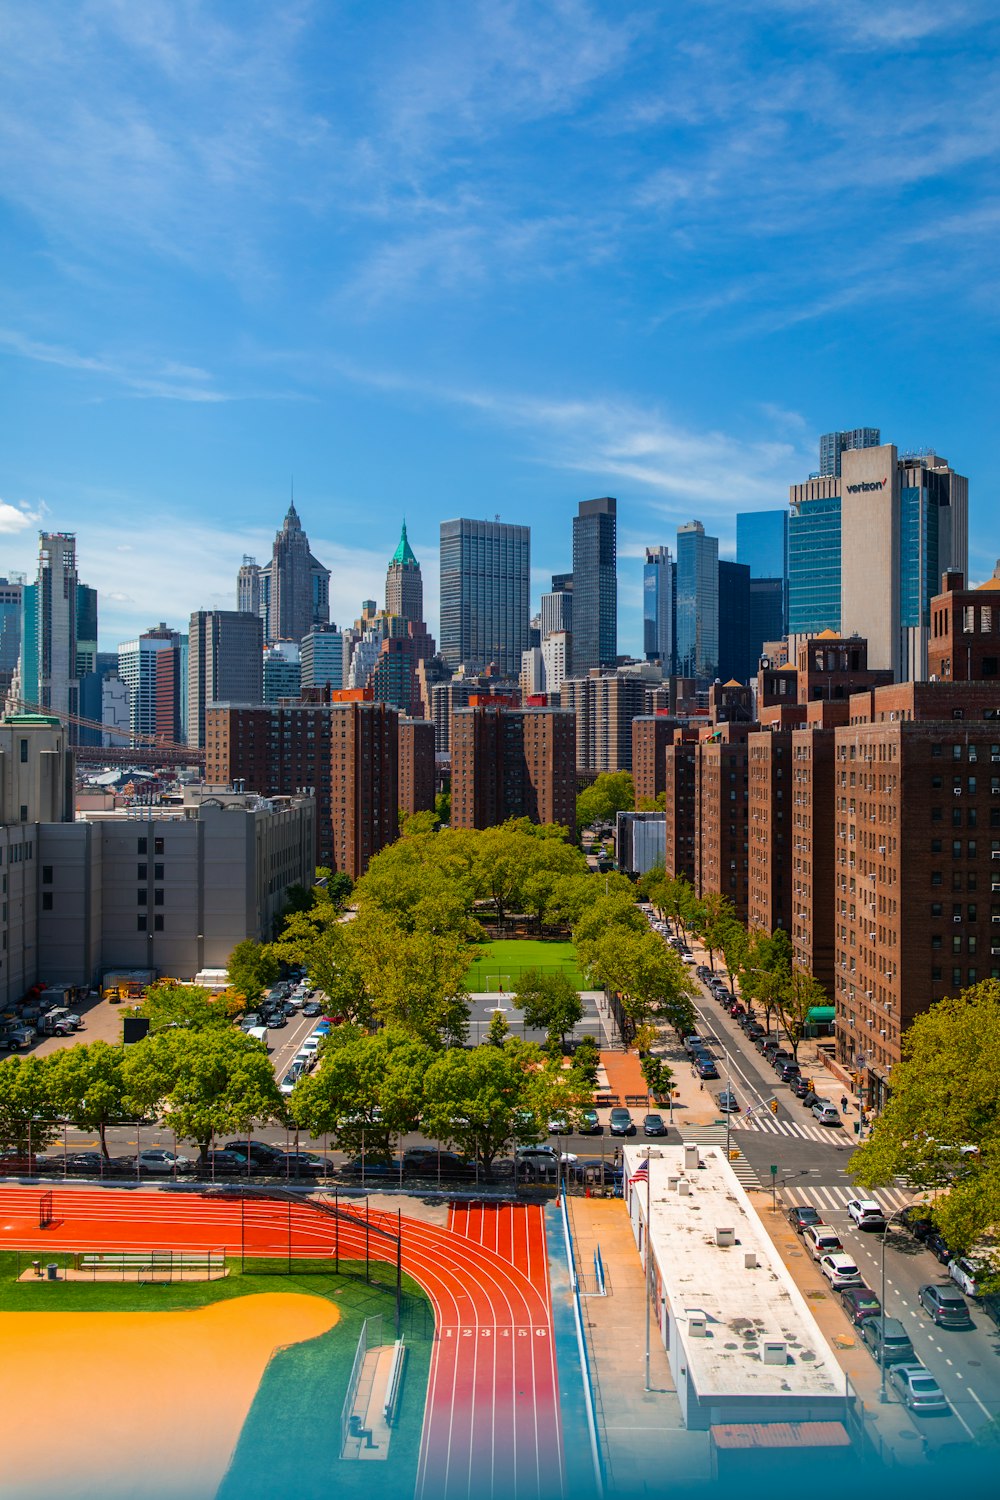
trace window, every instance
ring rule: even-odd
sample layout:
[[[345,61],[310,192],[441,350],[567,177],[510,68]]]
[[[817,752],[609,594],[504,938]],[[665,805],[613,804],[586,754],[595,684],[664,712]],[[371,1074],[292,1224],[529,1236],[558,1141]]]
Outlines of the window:
[[[942,822],[942,808],[939,806],[933,806],[931,809],[931,818],[932,822]]]
[[[940,853],[942,850],[942,843],[941,839],[933,839],[931,842],[931,853]]]
[[[940,966],[932,967],[931,974],[932,981],[940,981],[942,973]]]
[[[28,808],[26,804],[20,804],[20,822],[27,822],[28,816]]]
[[[164,879],[164,866],[161,862],[154,865],[154,879],[161,881]]]
[[[140,837],[137,841],[137,853],[144,856],[147,852],[147,837]]]
[[[961,989],[963,981],[962,976],[962,969],[959,967],[954,967],[952,971],[952,980],[953,986],[957,989]]]
[[[154,854],[161,855],[164,853],[164,839],[162,836],[154,837]]]
[[[42,894],[42,911],[51,911],[53,908],[53,893],[50,891],[44,891]]]
[[[967,940],[967,948],[970,955],[975,955],[977,951],[977,937],[974,935],[970,935]]]
[[[162,888],[157,888],[154,892],[154,904],[161,907],[164,903],[164,892]]]
[[[164,929],[164,919],[162,915],[156,915],[154,918],[154,930],[162,932]]]
[[[931,777],[931,783],[932,789],[941,789],[942,785],[942,777],[938,774]]]
[[[931,903],[931,913],[932,917],[941,917],[942,913],[942,903],[938,902]]]
[[[139,863],[137,866],[137,880],[144,883],[147,879],[147,871],[148,867],[146,863]]]
[[[931,937],[931,946],[932,950],[940,950],[942,946],[942,938],[940,934],[933,934]]]
[[[931,886],[942,886],[942,872],[938,870],[939,871],[932,871],[931,876]]]
[[[20,740],[20,762],[23,764],[28,762],[28,741],[25,737]]]
[[[142,906],[147,906],[147,888],[140,888],[137,892],[137,905]]]
[[[962,950],[962,936],[957,934],[952,937],[952,948],[953,954],[959,954]]]
[[[137,914],[137,930],[142,931],[146,931],[147,927],[147,917],[145,913]]]
[[[940,757],[942,754],[942,747],[941,743],[933,743],[931,746],[931,753],[932,757]]]
[[[962,757],[962,744],[953,744],[951,748],[953,761],[959,761]]]
[[[42,883],[45,885],[51,885],[53,881],[53,867],[50,865],[42,865]]]
[[[960,827],[962,824],[962,808],[959,806],[952,808],[952,823],[954,827]]]

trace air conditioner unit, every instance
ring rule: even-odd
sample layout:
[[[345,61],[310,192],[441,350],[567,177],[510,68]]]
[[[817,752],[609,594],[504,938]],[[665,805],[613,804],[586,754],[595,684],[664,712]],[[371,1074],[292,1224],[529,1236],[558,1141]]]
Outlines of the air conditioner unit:
[[[953,921],[956,923],[961,923],[962,919],[961,915],[955,914],[953,917]]]
[[[867,1022],[870,1027],[874,1027],[875,1022],[875,1018],[873,1016],[867,1018]]]
[[[874,994],[874,992],[870,991],[866,991],[866,997],[869,998],[873,998]]]
[[[991,859],[996,860],[1000,860],[1000,850],[991,850]]]
[[[887,851],[887,846],[879,846],[878,852],[884,855]]]
[[[991,920],[995,923],[1000,923],[1000,913],[996,914],[993,914]]]
[[[884,1037],[888,1035],[886,1029],[881,1029],[880,1031],[880,1035]]]
[[[877,939],[877,932],[873,931],[869,933],[870,941],[875,942]]]

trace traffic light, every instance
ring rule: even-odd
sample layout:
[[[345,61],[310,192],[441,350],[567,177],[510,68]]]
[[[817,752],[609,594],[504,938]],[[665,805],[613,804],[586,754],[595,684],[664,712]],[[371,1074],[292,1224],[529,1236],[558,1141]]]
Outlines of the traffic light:
[[[767,1105],[773,1114],[777,1114],[779,1105],[777,1099],[771,1099]]]

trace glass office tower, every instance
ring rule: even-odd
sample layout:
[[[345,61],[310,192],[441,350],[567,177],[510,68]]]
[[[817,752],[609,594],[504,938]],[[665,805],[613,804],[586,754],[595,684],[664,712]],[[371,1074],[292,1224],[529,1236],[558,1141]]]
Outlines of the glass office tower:
[[[718,538],[706,536],[702,523],[693,521],[679,528],[677,533],[675,654],[677,676],[713,679],[718,673],[719,586]]]
[[[673,674],[674,580],[674,566],[669,547],[658,546],[646,549],[643,573],[643,602],[644,654],[647,661],[661,663],[665,675]]]
[[[617,660],[617,611],[616,500],[611,496],[580,502],[577,515],[573,520],[573,652],[574,674],[580,677],[596,667],[615,667]]]
[[[463,665],[472,671],[481,671],[495,661],[503,675],[518,676],[522,655],[529,641],[530,587],[530,530],[527,526],[461,519],[440,523],[440,653],[453,671]]]

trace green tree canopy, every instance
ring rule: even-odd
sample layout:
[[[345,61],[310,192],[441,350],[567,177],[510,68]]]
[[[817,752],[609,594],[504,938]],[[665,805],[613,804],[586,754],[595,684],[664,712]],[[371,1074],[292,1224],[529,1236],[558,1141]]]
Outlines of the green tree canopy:
[[[106,1137],[106,1128],[128,1116],[124,1077],[125,1047],[98,1040],[87,1044],[78,1044],[55,1051],[49,1058],[49,1089],[57,1112],[66,1116],[77,1129],[99,1132],[102,1152],[106,1159],[109,1155]]]
[[[422,1128],[426,1136],[452,1145],[470,1160],[478,1158],[486,1174],[491,1172],[494,1159],[517,1143],[537,1138],[537,1121],[547,1118],[555,1100],[570,1099],[570,1083],[558,1087],[552,1072],[543,1068],[540,1049],[513,1037],[502,1048],[481,1046],[471,1050],[451,1049],[438,1055],[425,1074]]]
[[[811,973],[793,964],[784,984],[777,994],[775,1004],[778,1015],[791,1047],[793,1058],[797,1058],[797,1049],[806,1032],[809,1014],[814,1007],[828,1005],[828,1000],[825,989]]]
[[[578,992],[565,973],[559,970],[549,972],[539,968],[530,968],[522,971],[519,977],[514,1004],[523,1010],[526,1024],[530,1029],[546,1031],[549,1045],[558,1042],[564,1044],[566,1035],[583,1017],[583,1005]]]
[[[228,983],[230,988],[241,994],[252,1004],[256,1003],[264,992],[277,981],[280,971],[280,961],[273,948],[250,939],[246,939],[235,946],[229,957],[227,968]]]
[[[596,823],[611,822],[618,811],[627,811],[635,809],[635,794],[634,779],[629,771],[600,773],[592,784],[578,795],[576,813],[578,829],[590,827]]]
[[[376,912],[364,910],[350,927],[350,940],[359,971],[363,976],[373,1018],[385,1025],[394,1025],[429,1043],[464,1041],[467,1029],[469,1006],[465,977],[472,954],[471,946],[453,933],[438,934],[402,928]]]
[[[39,1152],[58,1137],[61,1125],[52,1118],[57,1112],[51,1089],[52,1074],[47,1058],[12,1056],[0,1062],[0,1148],[12,1150],[22,1157]]]
[[[996,1242],[1000,1216],[1000,982],[991,979],[938,1003],[916,1018],[902,1036],[902,1061],[893,1068],[891,1095],[868,1140],[852,1155],[850,1167],[860,1183],[873,1190],[902,1176],[919,1188],[941,1190],[933,1205],[933,1216],[953,1249],[968,1250],[984,1239],[991,1243],[994,1267],[1000,1271]]]
[[[588,949],[588,966],[592,977],[599,986],[619,995],[626,1013],[636,1025],[656,1018],[670,1025],[680,1036],[690,1033],[694,1029],[695,1015],[692,998],[696,990],[687,970],[674,950],[651,932],[635,933],[616,927],[606,930]]]
[[[320,1064],[314,1072],[298,1080],[291,1097],[291,1111],[296,1123],[316,1134],[334,1134],[342,1150],[362,1151],[388,1161],[399,1137],[416,1129],[420,1121],[424,1075],[434,1055],[427,1045],[398,1028],[386,1027],[372,1035],[352,1024],[335,1029],[320,1046]]]
[[[122,1069],[126,1102],[139,1112],[161,1115],[179,1138],[196,1141],[204,1158],[215,1136],[234,1131],[246,1133],[256,1124],[284,1118],[286,1111],[265,1045],[232,1028],[207,1028],[195,1032],[181,1028],[164,1031],[128,1048]]]
[[[230,993],[213,996],[202,986],[163,979],[149,987],[142,1002],[122,1013],[150,1019],[150,1032],[155,1034],[170,1028],[180,1028],[192,1031],[214,1028],[228,1029],[232,1019],[242,1008],[242,1001]]]

